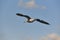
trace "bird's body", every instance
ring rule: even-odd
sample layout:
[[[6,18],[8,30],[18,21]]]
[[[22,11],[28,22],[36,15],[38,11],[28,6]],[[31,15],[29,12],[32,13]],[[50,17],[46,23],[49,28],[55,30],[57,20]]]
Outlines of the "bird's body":
[[[29,23],[31,23],[35,21],[36,20],[32,18],[26,21]]]
[[[15,14],[22,17],[26,17],[27,19],[27,21],[25,22],[31,23],[35,21],[36,21],[49,25],[49,23],[39,19],[35,19],[30,17],[26,15],[20,14],[22,13],[20,13]]]

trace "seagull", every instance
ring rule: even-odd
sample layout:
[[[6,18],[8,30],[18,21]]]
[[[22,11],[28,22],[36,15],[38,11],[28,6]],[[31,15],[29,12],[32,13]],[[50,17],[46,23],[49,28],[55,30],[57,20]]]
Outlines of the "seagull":
[[[38,19],[34,19],[27,15],[22,14],[20,13],[16,13],[17,16],[19,16],[27,18],[27,21],[25,22],[32,23],[35,21],[37,21],[41,23],[49,25],[49,23],[43,20]]]

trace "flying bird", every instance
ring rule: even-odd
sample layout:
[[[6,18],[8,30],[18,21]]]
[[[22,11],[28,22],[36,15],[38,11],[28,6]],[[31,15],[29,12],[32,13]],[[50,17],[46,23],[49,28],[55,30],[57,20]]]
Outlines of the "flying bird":
[[[34,19],[27,15],[25,15],[20,13],[16,13],[17,16],[19,16],[27,18],[27,21],[25,22],[31,23],[35,21],[37,21],[41,23],[49,25],[49,23],[43,20],[38,19]]]

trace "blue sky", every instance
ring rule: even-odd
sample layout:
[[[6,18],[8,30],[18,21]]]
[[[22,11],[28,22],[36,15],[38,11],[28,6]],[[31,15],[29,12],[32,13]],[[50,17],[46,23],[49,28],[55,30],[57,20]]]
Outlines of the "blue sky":
[[[41,39],[41,37],[46,35],[55,34],[60,35],[60,30],[59,32],[60,28],[60,1],[59,3],[60,0],[0,0],[0,21],[1,19],[0,24],[0,29],[1,27],[0,35],[3,37],[0,37],[2,40],[39,40],[40,37]],[[21,13],[26,14],[34,18],[38,18],[46,21],[50,23],[52,25],[46,25],[38,22],[30,23],[31,24],[27,23],[24,23],[25,18],[20,17],[16,16],[16,13]]]

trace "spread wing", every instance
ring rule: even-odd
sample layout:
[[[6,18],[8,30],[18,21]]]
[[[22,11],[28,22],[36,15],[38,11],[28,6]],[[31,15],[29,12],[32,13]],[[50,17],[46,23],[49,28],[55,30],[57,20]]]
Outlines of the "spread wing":
[[[24,15],[20,13],[17,13],[16,15],[24,17],[28,18],[26,19],[31,19],[28,15]]]
[[[36,20],[36,21],[49,25],[49,23],[43,20],[37,19]]]

